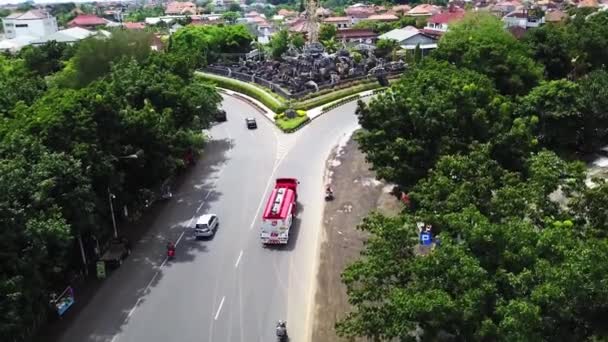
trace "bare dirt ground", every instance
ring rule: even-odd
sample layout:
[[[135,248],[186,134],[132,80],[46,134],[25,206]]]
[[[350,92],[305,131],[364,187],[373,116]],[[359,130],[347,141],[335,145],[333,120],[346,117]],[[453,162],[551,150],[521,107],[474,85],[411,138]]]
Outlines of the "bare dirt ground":
[[[323,219],[324,223],[320,254],[320,259],[315,298],[314,319],[312,334],[312,342],[330,342],[347,341],[337,337],[334,326],[337,321],[345,316],[350,309],[346,293],[346,287],[342,284],[340,275],[346,266],[356,259],[362,249],[365,238],[365,234],[355,228],[367,214],[374,210],[390,215],[396,214],[401,210],[401,206],[397,199],[389,193],[392,187],[376,180],[374,173],[370,170],[363,153],[359,151],[357,143],[351,139],[346,145],[337,149],[328,161],[328,180],[332,185],[335,196],[334,200],[326,203]]]

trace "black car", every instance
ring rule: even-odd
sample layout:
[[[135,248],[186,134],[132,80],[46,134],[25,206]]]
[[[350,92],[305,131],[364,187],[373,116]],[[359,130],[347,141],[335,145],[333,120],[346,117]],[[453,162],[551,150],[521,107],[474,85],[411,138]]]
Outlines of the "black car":
[[[257,123],[255,119],[250,117],[245,119],[247,128],[250,129],[257,129]]]
[[[215,115],[215,119],[216,121],[221,122],[227,121],[227,116],[225,111],[223,110],[218,110]]]

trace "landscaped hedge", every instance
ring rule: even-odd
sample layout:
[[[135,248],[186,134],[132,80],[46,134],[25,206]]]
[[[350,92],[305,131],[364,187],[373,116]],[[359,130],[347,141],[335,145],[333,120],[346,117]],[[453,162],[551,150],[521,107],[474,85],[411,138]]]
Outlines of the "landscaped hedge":
[[[275,113],[282,111],[285,107],[284,103],[262,89],[253,84],[221,76],[214,75],[212,74],[199,72],[198,76],[203,79],[211,82],[217,84],[217,86],[235,91],[249,96],[261,102]]]
[[[323,96],[316,97],[305,101],[300,102],[294,105],[295,108],[307,110],[313,108],[320,106],[357,93],[374,89],[381,88],[380,83],[374,82],[356,86],[349,88],[336,91]]]

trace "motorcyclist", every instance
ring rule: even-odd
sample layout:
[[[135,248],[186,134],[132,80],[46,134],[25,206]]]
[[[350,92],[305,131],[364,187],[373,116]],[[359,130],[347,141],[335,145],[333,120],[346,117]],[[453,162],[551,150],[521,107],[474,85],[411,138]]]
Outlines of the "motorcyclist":
[[[175,244],[172,242],[168,242],[167,245],[167,250],[169,251],[173,251],[174,253],[175,249]]]
[[[330,185],[327,185],[326,188],[326,195],[330,196],[333,195],[333,191]]]
[[[279,338],[283,338],[287,337],[286,321],[280,320],[277,323],[276,330],[276,334]]]

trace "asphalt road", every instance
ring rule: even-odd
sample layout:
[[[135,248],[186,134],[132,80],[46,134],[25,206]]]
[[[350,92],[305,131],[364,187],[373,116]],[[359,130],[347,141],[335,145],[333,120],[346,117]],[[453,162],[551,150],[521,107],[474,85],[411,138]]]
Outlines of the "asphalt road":
[[[205,149],[203,157],[174,192],[174,198],[156,211],[149,233],[142,239],[122,267],[112,273],[92,300],[75,318],[60,340],[74,342],[97,341],[127,342],[206,341],[275,341],[274,325],[277,319],[287,319],[291,342],[307,341],[309,337],[318,250],[317,241],[322,218],[325,161],[334,146],[357,127],[354,111],[357,104],[350,103],[320,117],[295,134],[286,135],[279,132],[273,124],[245,102],[226,96],[223,103],[229,121],[213,126],[210,131],[212,139]],[[265,248],[260,244],[258,228],[262,207],[277,177],[294,177],[299,179],[299,211],[287,246],[280,248]],[[214,239],[195,241],[191,229],[195,218],[206,213],[216,213],[221,221]],[[165,246],[168,241],[177,241],[176,258],[165,262]],[[257,117],[258,130],[247,130],[244,121],[245,116]]]

